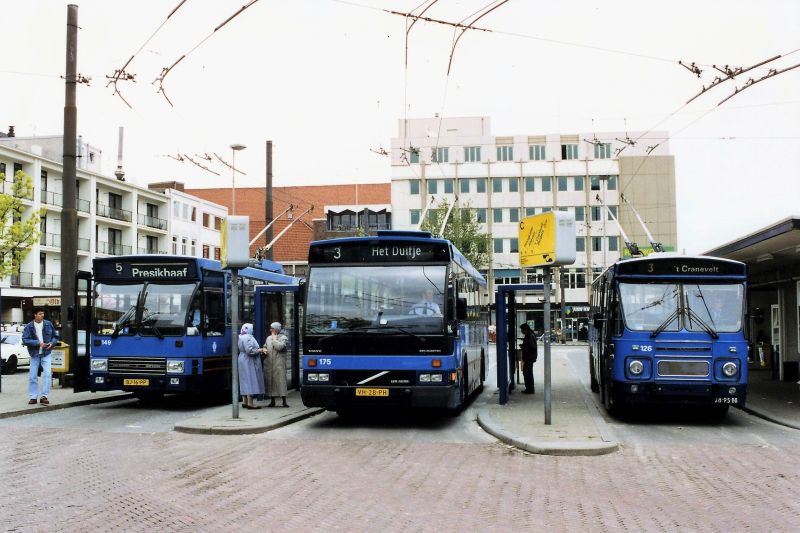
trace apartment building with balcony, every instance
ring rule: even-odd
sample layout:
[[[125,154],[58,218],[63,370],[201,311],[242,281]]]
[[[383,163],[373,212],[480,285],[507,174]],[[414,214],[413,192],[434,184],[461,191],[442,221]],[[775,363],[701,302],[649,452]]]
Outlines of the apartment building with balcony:
[[[554,319],[560,319],[562,310],[565,318],[564,328],[576,333],[587,320],[590,285],[595,276],[623,255],[624,241],[606,206],[619,221],[625,233],[645,251],[648,245],[647,239],[633,212],[621,199],[622,195],[644,218],[655,240],[674,250],[677,245],[674,158],[669,152],[668,134],[662,131],[646,132],[587,132],[567,134],[552,133],[496,136],[492,134],[489,117],[428,118],[399,120],[398,136],[391,140],[391,189],[393,224],[396,229],[415,229],[427,205],[434,207],[444,200],[474,209],[483,228],[491,237],[491,263],[484,268],[489,284],[487,296],[493,302],[495,284],[543,281],[542,269],[521,269],[519,263],[518,221],[522,218],[556,209],[574,213],[576,220],[577,262],[556,273]],[[533,320],[538,328],[542,323],[542,305],[537,297],[520,300],[520,320]]]
[[[178,249],[178,253],[201,257],[205,247],[211,250],[218,249],[221,241],[218,222],[212,222],[211,227],[203,228],[193,221],[173,220],[171,213],[177,203],[201,221],[210,217],[215,221],[228,216],[225,207],[193,197],[173,188],[149,189],[86,169],[78,165],[76,182],[78,227],[76,239],[79,270],[91,271],[93,258],[139,254],[162,254],[175,253],[174,240],[194,242],[195,246]],[[40,227],[41,235],[21,264],[19,273],[0,280],[2,295],[2,323],[29,321],[27,310],[36,305],[49,305],[54,316],[60,303],[63,184],[62,160],[60,153],[50,152],[52,159],[44,155],[44,150],[34,143],[24,143],[24,151],[10,142],[0,142],[0,172],[6,176],[0,184],[1,191],[11,194],[14,174],[20,169],[33,179],[33,194],[22,200],[25,207],[23,218],[43,209]]]

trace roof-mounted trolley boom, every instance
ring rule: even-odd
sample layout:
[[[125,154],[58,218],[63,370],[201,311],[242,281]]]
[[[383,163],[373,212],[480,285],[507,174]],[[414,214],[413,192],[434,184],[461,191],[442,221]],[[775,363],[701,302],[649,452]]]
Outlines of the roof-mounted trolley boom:
[[[432,195],[431,197],[420,216],[420,218],[416,230],[421,230],[422,225],[426,218],[429,209],[433,203],[434,202],[434,198]]]
[[[627,235],[622,228],[621,225],[610,209],[604,204],[598,193],[598,195],[596,195],[596,199],[601,205],[605,207],[609,215],[615,223],[618,229],[624,240],[626,247],[629,251],[632,257],[642,256],[642,254],[637,244],[633,242],[631,242]]]
[[[652,247],[654,252],[662,252],[664,251],[662,243],[659,242],[655,242],[653,236],[649,231],[643,220],[638,213],[631,203],[626,200],[623,194],[620,194],[620,198],[633,212],[640,224],[644,230],[648,238],[649,242]]]

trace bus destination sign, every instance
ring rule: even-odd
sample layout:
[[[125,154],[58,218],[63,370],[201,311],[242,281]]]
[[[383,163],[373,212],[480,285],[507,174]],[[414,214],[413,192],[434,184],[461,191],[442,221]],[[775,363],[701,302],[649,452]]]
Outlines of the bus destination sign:
[[[448,246],[443,243],[413,242],[406,241],[398,242],[380,240],[375,241],[323,244],[312,246],[309,252],[309,263],[362,263],[429,262],[450,261]]]
[[[162,262],[152,261],[143,262],[135,261],[104,260],[95,262],[95,276],[97,279],[164,280],[193,279],[197,277],[195,263],[187,261],[166,261]]]
[[[746,276],[746,268],[743,263],[717,260],[711,258],[707,259],[695,258],[671,259],[662,259],[654,258],[650,260],[634,260],[621,262],[618,267],[619,274],[640,275],[669,275],[690,277],[695,276]]]

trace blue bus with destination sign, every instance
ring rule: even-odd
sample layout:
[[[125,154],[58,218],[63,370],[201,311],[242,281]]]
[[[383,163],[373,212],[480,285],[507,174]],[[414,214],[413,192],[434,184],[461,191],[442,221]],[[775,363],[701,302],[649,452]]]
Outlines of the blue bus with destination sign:
[[[634,405],[665,403],[704,406],[716,416],[725,416],[730,405],[743,406],[746,400],[748,347],[744,326],[747,272],[745,263],[721,258],[658,253],[644,257],[621,260],[611,266],[592,283],[589,364],[591,391],[599,392],[607,411],[614,412]]]
[[[484,300],[485,278],[449,240],[434,238],[427,232],[405,231],[378,231],[377,236],[345,238],[312,242],[309,251],[309,269],[306,286],[301,395],[305,406],[326,408],[342,415],[367,407],[437,408],[458,414],[470,395],[482,387],[486,374],[488,350],[488,312]]]
[[[133,392],[142,399],[157,397],[166,393],[195,393],[230,398],[231,376],[231,343],[239,332],[232,332],[228,302],[231,289],[229,272],[221,267],[218,261],[185,256],[144,255],[94,259],[90,299],[92,306],[92,324],[90,338],[89,389],[93,391],[123,390]],[[267,284],[298,285],[298,279],[284,274],[281,265],[266,260],[258,266],[239,269],[239,322],[254,322],[256,287]]]

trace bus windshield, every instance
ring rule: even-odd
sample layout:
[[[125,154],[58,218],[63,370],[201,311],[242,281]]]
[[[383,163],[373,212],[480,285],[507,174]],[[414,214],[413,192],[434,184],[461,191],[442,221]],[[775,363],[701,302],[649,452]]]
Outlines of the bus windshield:
[[[445,265],[428,266],[418,265],[402,266],[379,266],[315,267],[309,272],[306,313],[306,334],[334,334],[358,331],[367,332],[382,329],[412,333],[441,333],[444,328],[445,285],[447,269]]]
[[[98,283],[95,288],[95,302],[96,334],[103,335],[127,336],[136,334],[161,336],[168,335],[181,335],[185,333],[187,323],[190,323],[190,303],[197,286],[196,282],[169,284],[142,283],[117,285]]]
[[[671,283],[650,284],[638,283],[620,283],[620,297],[626,325],[629,329],[637,331],[652,331],[659,329],[666,331],[677,331],[680,327],[677,311],[680,293],[678,285]]]
[[[706,331],[715,335],[719,332],[736,332],[742,328],[743,314],[744,288],[743,284],[651,283],[620,283],[620,296],[625,322],[628,328],[637,331],[677,331],[682,328],[691,331]],[[678,312],[682,299],[682,313]]]

